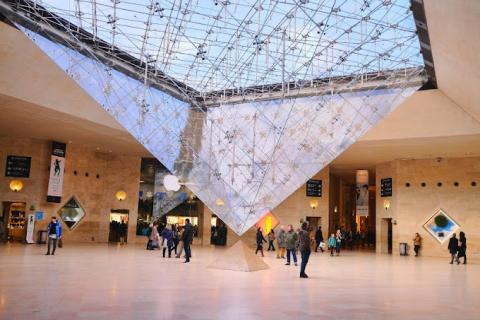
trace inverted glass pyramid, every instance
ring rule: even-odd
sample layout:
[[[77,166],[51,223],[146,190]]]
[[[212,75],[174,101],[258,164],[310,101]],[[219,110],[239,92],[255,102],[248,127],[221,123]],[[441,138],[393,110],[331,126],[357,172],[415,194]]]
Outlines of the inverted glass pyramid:
[[[108,66],[75,50],[52,41],[28,29],[18,26],[23,32],[141,143],[169,170],[180,178],[192,192],[239,235],[243,234],[260,219],[351,145],[369,129],[393,110],[417,89],[419,84],[413,85],[410,80],[420,76],[423,70],[421,65],[416,68],[405,68],[403,77],[395,83],[384,77],[377,85],[362,89],[354,89],[356,84],[363,82],[363,77],[354,77],[340,90],[334,86],[328,91],[315,96],[300,96],[270,100],[255,100],[238,103],[223,102],[215,106],[205,107],[192,106]]]

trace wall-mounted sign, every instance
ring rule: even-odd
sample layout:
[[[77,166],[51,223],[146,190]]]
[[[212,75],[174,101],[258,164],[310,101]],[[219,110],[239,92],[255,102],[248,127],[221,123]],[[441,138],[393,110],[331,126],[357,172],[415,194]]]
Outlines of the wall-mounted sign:
[[[29,176],[31,164],[31,157],[8,155],[6,163],[5,176],[8,177],[17,177],[28,178]]]
[[[44,217],[44,212],[42,211],[37,211],[35,214],[36,220],[38,221],[42,221]]]
[[[322,197],[322,180],[317,180],[311,179],[307,181],[306,186],[306,196],[309,197]]]
[[[66,144],[64,143],[53,141],[52,144],[52,152],[50,166],[50,174],[48,186],[47,198],[47,202],[51,202],[60,203],[62,194],[65,162]]]
[[[381,192],[381,197],[391,197],[393,192],[392,191],[392,184],[393,186],[392,178],[382,178],[381,181],[381,187],[380,194]]]

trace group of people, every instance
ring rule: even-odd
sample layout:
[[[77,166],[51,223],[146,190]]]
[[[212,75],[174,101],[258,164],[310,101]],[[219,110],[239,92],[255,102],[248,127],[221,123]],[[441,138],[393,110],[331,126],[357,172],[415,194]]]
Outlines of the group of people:
[[[268,243],[269,245],[267,250],[277,251],[276,255],[277,259],[284,258],[286,253],[286,261],[285,265],[291,265],[292,259],[295,266],[298,266],[297,257],[297,250],[299,251],[301,256],[300,273],[300,278],[309,278],[305,271],[313,247],[315,247],[315,251],[323,239],[323,235],[319,238],[319,232],[321,235],[321,228],[315,234],[314,239],[311,235],[313,230],[309,230],[308,222],[303,222],[299,230],[295,231],[292,225],[288,225],[286,232],[284,226],[281,226],[277,234],[272,230],[267,234],[268,241],[264,237],[261,226],[257,229],[256,240],[257,247],[256,248],[255,254],[261,253],[261,256],[264,257],[263,248],[263,243]],[[277,250],[275,248],[274,241],[277,240]],[[315,241],[319,242],[317,246],[315,246]],[[322,251],[322,253],[324,248],[320,247]]]
[[[159,233],[158,227],[159,225],[157,221],[150,225],[150,229],[148,237],[147,250],[153,250],[162,248],[163,257],[165,258],[168,251],[168,258],[171,258],[172,250],[175,254],[176,258],[180,258],[183,251],[185,251],[185,263],[190,262],[191,256],[191,246],[194,235],[193,227],[189,219],[186,219],[185,227],[179,227],[175,225],[167,225]]]
[[[457,239],[456,235],[454,232],[453,234],[449,240],[448,249],[451,256],[451,259],[450,264],[453,264],[455,262],[460,265],[460,258],[464,257],[463,264],[467,264],[467,257],[466,253],[467,245],[467,240],[464,232],[460,232],[459,234],[459,238]]]

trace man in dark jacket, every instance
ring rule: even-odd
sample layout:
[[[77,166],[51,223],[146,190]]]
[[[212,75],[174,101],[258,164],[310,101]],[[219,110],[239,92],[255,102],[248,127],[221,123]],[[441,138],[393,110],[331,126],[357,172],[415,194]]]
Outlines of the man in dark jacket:
[[[189,263],[190,262],[191,254],[191,248],[190,246],[193,240],[193,227],[191,224],[189,219],[186,219],[186,221],[185,228],[183,233],[182,238],[184,244],[185,256],[186,258],[185,263]]]
[[[57,221],[56,216],[52,217],[51,221],[48,225],[47,229],[48,241],[48,247],[46,255],[54,255],[56,250],[57,242],[61,237],[62,235],[62,231],[61,224]],[[53,243],[53,249],[51,252],[52,246]]]
[[[311,251],[310,248],[310,239],[308,231],[308,224],[307,222],[303,222],[301,228],[299,232],[299,248],[301,255],[302,260],[301,263],[300,278],[308,278],[307,274],[305,272],[306,266],[308,262]]]
[[[455,259],[458,260],[457,254],[458,250],[458,240],[455,233],[454,232],[452,236],[449,240],[448,247],[448,249],[451,255],[451,260],[450,264],[454,264],[453,263]]]
[[[323,248],[321,247],[320,246],[320,243],[324,241],[323,235],[322,231],[321,226],[319,226],[316,232],[315,237],[316,243],[315,252],[317,252],[318,248],[320,247],[321,253],[322,251],[323,253]]]

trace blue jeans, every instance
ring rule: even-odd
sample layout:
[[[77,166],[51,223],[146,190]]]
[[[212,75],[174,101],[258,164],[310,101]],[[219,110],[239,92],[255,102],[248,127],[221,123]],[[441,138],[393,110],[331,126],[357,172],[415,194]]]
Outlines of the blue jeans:
[[[307,265],[311,251],[308,248],[307,250],[301,251],[301,259],[302,257],[301,266],[300,275],[306,274],[305,273],[306,265]]]
[[[296,264],[297,262],[297,258],[296,254],[295,249],[287,249],[287,264],[290,264],[290,254],[292,254],[294,263]]]

